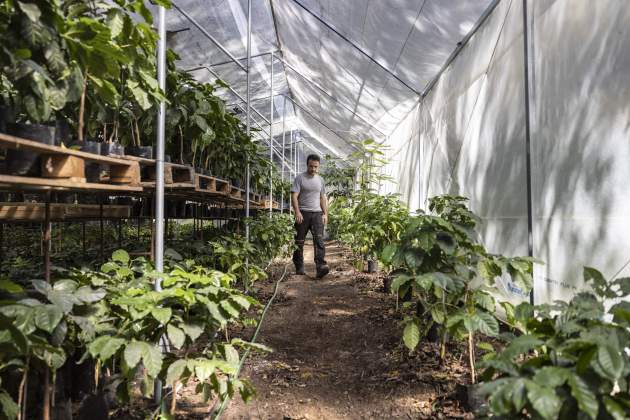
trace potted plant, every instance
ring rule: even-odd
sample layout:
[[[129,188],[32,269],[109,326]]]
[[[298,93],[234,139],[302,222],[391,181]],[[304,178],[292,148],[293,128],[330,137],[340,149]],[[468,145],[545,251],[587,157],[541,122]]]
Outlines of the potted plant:
[[[86,136],[108,144],[117,143],[122,127],[128,127],[133,146],[142,147],[139,116],[165,97],[159,88],[155,78],[156,70],[155,48],[158,36],[150,26],[152,18],[144,3],[136,0],[94,4],[87,2],[69,1],[65,3],[67,18],[65,35],[72,55],[79,64],[84,76],[81,97],[76,120],[77,139],[82,148],[96,148],[84,140]],[[108,146],[105,153],[121,154],[121,146]],[[150,151],[142,150],[140,154],[151,156]],[[138,17],[132,19],[132,12]]]
[[[59,30],[64,20],[57,3],[40,0],[28,3],[20,2],[6,2],[0,10],[0,40],[4,46],[0,51],[0,65],[2,76],[2,90],[3,126],[9,134],[48,144],[55,144],[55,121],[62,116],[62,111],[67,104],[75,103],[80,95],[80,87],[83,82],[82,74],[76,64],[69,57],[66,43]],[[31,152],[9,150],[7,156],[7,172],[16,175],[36,175],[39,169],[38,154]]]

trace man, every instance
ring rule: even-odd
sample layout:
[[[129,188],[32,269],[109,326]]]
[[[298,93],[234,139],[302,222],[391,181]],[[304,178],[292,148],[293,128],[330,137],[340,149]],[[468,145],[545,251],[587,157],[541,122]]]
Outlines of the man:
[[[305,275],[304,268],[303,248],[307,233],[310,229],[313,238],[316,269],[316,277],[321,278],[330,272],[325,260],[325,247],[323,238],[324,226],[327,222],[327,201],[324,181],[318,174],[321,159],[316,155],[308,155],[307,160],[307,171],[296,176],[291,189],[291,200],[295,215],[295,221],[296,233],[295,240],[297,247],[293,255],[293,261],[298,275]]]

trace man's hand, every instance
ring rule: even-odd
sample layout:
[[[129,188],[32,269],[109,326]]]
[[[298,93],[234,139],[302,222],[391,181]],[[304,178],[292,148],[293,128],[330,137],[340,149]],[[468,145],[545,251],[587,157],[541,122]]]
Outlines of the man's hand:
[[[296,212],[295,215],[295,219],[297,224],[301,224],[304,220],[303,215],[302,216],[301,212]]]
[[[322,220],[324,225],[327,225],[328,218],[326,213],[323,213],[322,216]]]

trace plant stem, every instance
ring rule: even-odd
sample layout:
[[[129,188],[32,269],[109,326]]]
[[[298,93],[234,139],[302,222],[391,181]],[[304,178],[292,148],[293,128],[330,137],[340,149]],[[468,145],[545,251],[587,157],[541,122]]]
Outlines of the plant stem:
[[[136,132],[136,134],[137,146],[139,147],[141,146],[140,133],[139,126],[138,128],[137,118],[134,118],[134,124]]]
[[[471,380],[472,384],[475,384],[476,382],[475,362],[474,345],[473,332],[469,332],[468,337],[469,362],[471,371]]]
[[[44,392],[43,401],[42,420],[50,420],[50,397],[51,393],[50,376],[50,370],[46,366],[44,374]]]
[[[89,73],[88,69],[86,68],[83,85],[82,92],[80,100],[80,104],[78,122],[78,141],[83,143],[84,120],[85,106],[85,102],[87,89],[87,85]]]
[[[183,164],[184,164],[184,157],[183,159],[184,153],[184,145],[183,132],[181,126],[178,126],[180,137],[180,163]]]
[[[446,328],[443,328],[441,341],[440,346],[440,362],[444,364],[445,359],[446,349],[447,337],[447,333]]]
[[[170,410],[170,414],[174,416],[175,414],[177,402],[177,386],[179,382],[180,381],[175,381],[172,385],[172,392],[171,397],[172,397]]]
[[[17,420],[21,420],[24,414],[23,405],[25,398],[25,392],[24,392],[26,384],[28,373],[28,363],[24,369],[18,392],[18,411]]]

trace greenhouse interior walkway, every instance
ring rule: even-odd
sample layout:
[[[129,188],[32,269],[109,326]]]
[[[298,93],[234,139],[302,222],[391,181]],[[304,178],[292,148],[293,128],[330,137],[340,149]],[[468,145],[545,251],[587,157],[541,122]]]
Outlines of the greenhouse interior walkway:
[[[401,345],[399,332],[390,326],[396,323],[395,296],[383,293],[382,275],[358,272],[349,264],[346,251],[331,242],[327,248],[331,273],[322,280],[314,279],[314,263],[306,264],[306,276],[289,275],[281,286],[261,330],[258,341],[274,349],[270,355],[250,356],[240,377],[250,379],[257,391],[257,397],[246,405],[237,397],[223,414],[226,419],[260,419],[429,418],[444,417],[473,418],[460,405],[454,384],[465,382],[462,378],[466,375],[465,356],[455,349],[444,366],[438,366],[438,346],[427,342],[410,357]],[[202,403],[192,385],[180,393],[177,414],[183,418],[208,418],[208,406]],[[266,281],[259,292],[261,302],[266,302],[273,292],[274,281]],[[313,249],[310,245],[305,251],[305,261],[312,261]],[[273,268],[276,278],[283,272],[284,262]],[[250,338],[250,330],[243,332],[243,338]]]

